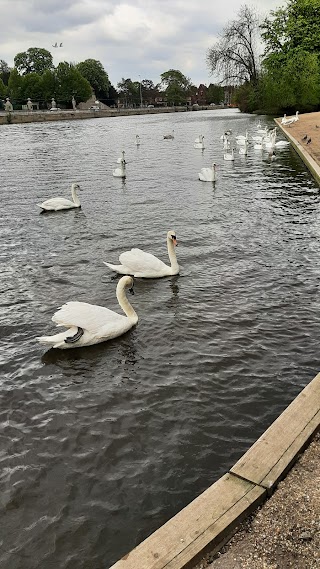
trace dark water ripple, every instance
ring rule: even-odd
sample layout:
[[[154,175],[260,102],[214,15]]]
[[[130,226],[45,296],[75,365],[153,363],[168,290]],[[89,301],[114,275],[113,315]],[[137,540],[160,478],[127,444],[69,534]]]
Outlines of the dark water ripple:
[[[0,134],[2,157],[0,168],[3,200],[0,235],[1,292],[0,313],[1,346],[0,351],[1,499],[0,561],[2,569],[105,569],[167,520],[222,475],[239,458],[318,371],[320,246],[320,190],[290,147],[277,152],[276,161],[269,163],[267,153],[250,150],[248,157],[236,155],[235,164],[224,162],[220,135],[229,127],[235,133],[254,132],[257,119],[231,110],[179,114],[57,123],[1,126]],[[169,228],[177,230],[180,276],[151,281],[136,281],[133,303],[140,317],[137,327],[122,337],[105,344],[64,352],[46,351],[36,343],[35,336],[53,332],[52,315],[67,300],[76,299],[118,309],[115,294],[116,281],[101,261],[116,262],[121,251],[136,245],[166,259],[165,234]],[[41,216],[36,204],[55,195],[68,195],[72,181],[82,184],[81,210]],[[197,173],[214,161],[219,165],[216,185],[199,183]],[[122,148],[126,151],[128,177],[125,183],[111,176]],[[193,148],[194,138],[203,133],[207,148],[202,152]],[[163,134],[175,128],[175,140],[163,141]],[[135,147],[135,135],[140,134],[141,146]],[[272,121],[262,117],[264,123],[273,126]]]

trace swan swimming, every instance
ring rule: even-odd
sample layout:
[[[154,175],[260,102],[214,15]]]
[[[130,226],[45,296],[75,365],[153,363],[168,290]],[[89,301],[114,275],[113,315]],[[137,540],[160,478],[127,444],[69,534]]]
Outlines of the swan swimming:
[[[234,150],[232,147],[231,153],[227,152],[224,153],[224,160],[229,161],[234,161]]]
[[[176,232],[172,230],[167,232],[167,243],[168,253],[171,265],[170,267],[153,255],[136,248],[130,250],[123,253],[119,256],[120,265],[115,265],[105,262],[103,263],[114,271],[121,274],[129,274],[135,277],[148,278],[160,278],[165,276],[176,275],[179,273],[179,266],[176,257],[175,246],[177,245]]]
[[[243,145],[240,146],[239,150],[239,154],[242,155],[247,155],[248,153],[248,144],[247,140],[245,140]]]
[[[290,142],[288,141],[281,140],[277,142],[276,141],[275,146],[277,148],[286,147],[290,145]]]
[[[52,320],[59,326],[63,326],[68,329],[52,336],[44,336],[36,338],[40,343],[53,348],[67,349],[71,348],[88,346],[100,343],[122,335],[134,326],[138,321],[138,316],[129,302],[126,295],[126,289],[133,293],[133,280],[131,276],[126,275],[121,278],[117,284],[116,293],[119,304],[126,316],[117,313],[104,307],[83,302],[72,301],[65,304],[53,315]]]
[[[200,134],[198,142],[195,141],[194,146],[194,148],[198,148],[203,149],[205,148],[204,143],[204,137],[205,136],[201,135]]]
[[[212,182],[216,181],[216,165],[217,164],[213,163],[211,168],[207,167],[201,168],[201,170],[198,175],[200,180],[206,182]]]
[[[125,151],[122,151],[122,155],[121,157],[117,159],[117,163],[120,163],[120,168],[115,168],[117,169],[113,170],[113,175],[114,177],[118,177],[125,178],[126,176],[126,162],[124,157],[125,155]]]
[[[41,204],[36,204],[44,211],[57,211],[71,209],[76,208],[80,208],[81,206],[79,198],[76,192],[81,189],[77,183],[73,183],[71,187],[71,192],[73,201],[62,197],[58,197],[49,199],[45,201]]]

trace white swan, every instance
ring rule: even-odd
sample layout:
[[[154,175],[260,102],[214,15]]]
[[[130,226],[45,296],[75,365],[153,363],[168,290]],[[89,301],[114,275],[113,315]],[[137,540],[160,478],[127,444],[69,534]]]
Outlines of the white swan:
[[[220,136],[220,140],[224,141],[225,139],[226,138],[232,134],[232,132],[230,129],[226,131]]]
[[[81,207],[80,201],[78,197],[76,192],[81,189],[79,185],[73,182],[71,189],[72,197],[73,201],[67,199],[62,197],[52,198],[45,201],[41,204],[36,204],[44,211],[58,211],[68,209],[77,208]]]
[[[136,135],[136,145],[139,146],[140,144],[140,139],[139,135]]]
[[[269,136],[264,139],[263,142],[264,148],[269,149],[273,149],[275,144],[276,138],[276,128],[272,130]]]
[[[231,144],[230,141],[227,136],[226,136],[223,141],[223,149],[225,150],[229,150],[231,148]]]
[[[216,165],[217,164],[213,163],[211,168],[207,167],[201,168],[201,170],[198,175],[200,180],[206,182],[212,182],[216,181]]]
[[[198,148],[203,149],[205,148],[204,143],[204,136],[202,135],[199,136],[199,141],[194,143],[194,148]]]
[[[44,336],[36,338],[40,343],[50,347],[64,349],[87,346],[100,343],[122,335],[135,325],[138,320],[138,316],[127,299],[125,290],[128,289],[132,291],[133,281],[132,277],[127,275],[120,279],[117,286],[116,293],[119,304],[127,316],[121,315],[107,308],[82,302],[72,301],[65,304],[53,315],[52,320],[58,325],[68,329],[63,332],[51,336]]]
[[[114,271],[121,274],[129,274],[136,277],[147,278],[158,278],[166,276],[175,275],[179,273],[179,266],[177,262],[175,248],[177,244],[176,234],[175,231],[168,231],[167,236],[167,248],[171,266],[167,265],[153,255],[136,248],[130,250],[123,253],[119,256],[120,265],[115,265],[105,262],[103,263]]]
[[[299,111],[296,111],[296,114],[292,117],[287,118],[285,114],[283,118],[282,117],[281,124],[283,124],[285,126],[289,126],[294,123],[298,121],[299,119]]]
[[[281,140],[277,142],[276,141],[275,146],[277,148],[286,147],[290,145],[290,142],[288,141]]]
[[[122,151],[122,157],[118,158],[117,163],[120,163],[120,168],[116,168],[113,172],[113,176],[116,177],[126,178],[126,162],[124,157],[126,152]]]
[[[174,130],[171,130],[173,131],[169,134],[164,135],[164,137],[162,138],[167,139],[174,139]]]
[[[248,132],[246,129],[246,134],[244,135],[238,135],[235,137],[236,139],[237,144],[244,144],[245,141],[248,141]]]
[[[245,140],[243,145],[240,146],[239,150],[239,154],[242,155],[247,155],[248,153],[248,144],[247,140]]]
[[[231,153],[227,152],[224,153],[224,160],[229,161],[234,161],[234,150],[232,147]]]

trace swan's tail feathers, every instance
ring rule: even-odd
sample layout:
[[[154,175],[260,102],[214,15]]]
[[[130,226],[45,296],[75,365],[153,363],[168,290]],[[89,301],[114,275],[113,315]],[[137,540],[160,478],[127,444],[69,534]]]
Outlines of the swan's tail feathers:
[[[60,348],[65,349],[69,347],[69,342],[65,340],[71,337],[77,332],[77,327],[72,327],[65,331],[51,336],[45,336],[37,337],[36,339],[39,343],[51,348]]]
[[[127,275],[128,273],[126,269],[123,265],[114,265],[103,261],[103,263],[107,266],[112,270],[120,274]]]

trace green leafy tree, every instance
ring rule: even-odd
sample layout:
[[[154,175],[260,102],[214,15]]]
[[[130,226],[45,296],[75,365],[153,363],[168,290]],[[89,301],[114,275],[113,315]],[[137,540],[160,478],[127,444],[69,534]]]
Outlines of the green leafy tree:
[[[7,88],[1,78],[0,79],[0,99],[4,99],[6,97],[7,89]]]
[[[224,100],[224,88],[219,85],[213,84],[209,84],[207,91],[207,101],[209,104],[211,103],[220,104],[222,100],[223,102]]]
[[[0,77],[6,86],[8,83],[8,82],[10,74],[10,68],[6,62],[4,60],[0,59]]]
[[[114,85],[110,85],[109,91],[109,95],[106,101],[106,104],[110,106],[116,106],[117,104],[118,97],[118,93],[116,89],[112,86]]]
[[[269,59],[267,70],[261,80],[261,93],[262,107],[268,111],[276,113],[291,109],[298,107],[302,110],[312,110],[312,108],[317,106],[320,100],[320,78],[319,59],[315,53],[310,53],[298,48],[290,50],[285,56],[276,55]]]
[[[229,22],[223,31],[217,43],[207,51],[207,64],[212,74],[217,72],[221,77],[221,83],[227,85],[238,85],[244,82],[257,82],[259,73],[259,64],[258,41],[260,36],[259,25],[259,20],[254,9],[244,5],[240,9],[235,20]]]
[[[81,74],[90,84],[95,93],[95,95],[99,100],[107,99],[109,94],[109,90],[111,85],[108,75],[104,69],[100,61],[93,59],[88,59],[84,61],[77,64],[77,69]]]
[[[21,52],[16,55],[14,59],[14,64],[17,70],[24,75],[30,73],[35,73],[42,74],[45,70],[49,70],[53,68],[53,61],[51,53],[45,49],[41,48],[30,48],[25,52]]]
[[[52,97],[56,96],[57,83],[56,79],[55,72],[51,70],[47,70],[40,76],[41,78],[41,84],[42,100],[47,103],[51,102]]]
[[[56,96],[59,101],[70,104],[73,95],[78,102],[85,101],[89,99],[92,93],[92,89],[90,84],[81,74],[75,66],[66,62],[60,62],[56,70]]]
[[[21,93],[21,97],[25,99],[29,97],[34,101],[38,101],[43,98],[42,85],[41,80],[41,76],[35,73],[31,73],[22,77]]]
[[[319,66],[320,46],[320,0],[289,0],[286,7],[271,12],[270,17],[266,18],[261,26],[263,39],[266,45],[263,62],[263,71],[261,97],[265,109],[274,112],[290,110],[299,106],[299,110],[311,110],[317,107],[320,101],[320,70]]]
[[[320,0],[288,0],[286,8],[280,8],[270,13],[270,17],[266,18],[261,26],[262,33],[262,37],[266,45],[264,56],[279,54],[286,54],[292,49],[298,48],[311,53],[315,52],[320,54]]]
[[[23,80],[22,76],[20,76],[16,68],[15,68],[11,71],[10,76],[8,82],[8,93],[11,99],[20,100],[22,97],[22,92]]]
[[[235,88],[232,101],[239,107],[242,112],[252,112],[259,107],[259,98],[258,96],[259,92],[257,83],[247,81],[241,85]]]
[[[120,82],[118,82],[117,86],[120,100],[125,107],[135,104],[139,104],[140,98],[140,91],[139,93],[140,86],[140,82],[134,82],[129,78],[126,79],[122,78]]]
[[[155,86],[152,80],[145,79],[141,81],[141,83],[142,97],[144,102],[151,103],[153,103],[155,98],[159,95],[159,91],[157,87],[158,86]]]
[[[166,98],[169,104],[185,104],[188,96],[192,86],[191,80],[184,75],[178,70],[171,69],[166,72],[162,73],[160,77],[161,79],[161,88],[164,90]]]

